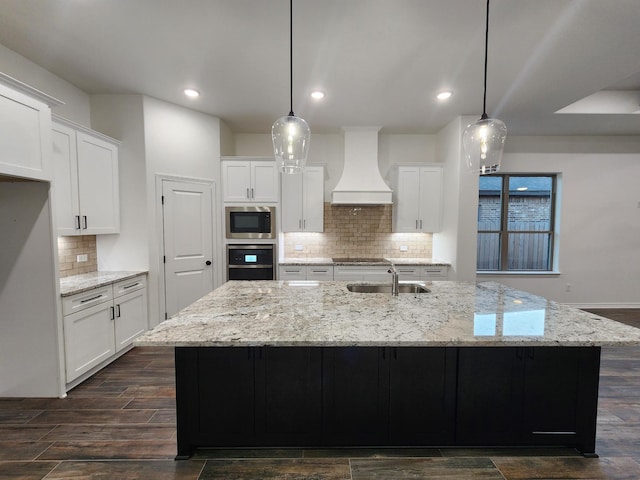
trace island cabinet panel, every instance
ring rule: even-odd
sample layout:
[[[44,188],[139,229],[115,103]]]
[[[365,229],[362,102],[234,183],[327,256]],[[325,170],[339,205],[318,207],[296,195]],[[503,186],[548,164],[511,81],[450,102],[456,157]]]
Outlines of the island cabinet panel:
[[[456,351],[452,349],[440,348],[394,348],[389,349],[389,442],[393,445],[453,445],[455,430]]]
[[[367,445],[379,445],[386,440],[388,411],[388,375],[389,367],[387,349],[372,347],[335,347],[323,349],[323,408],[324,412],[323,437],[325,442],[332,445],[348,446]]]
[[[587,455],[595,452],[595,421],[597,410],[598,380],[600,348],[594,347],[526,347],[481,348],[460,348],[458,356],[458,377],[456,443],[460,445],[572,445]]]

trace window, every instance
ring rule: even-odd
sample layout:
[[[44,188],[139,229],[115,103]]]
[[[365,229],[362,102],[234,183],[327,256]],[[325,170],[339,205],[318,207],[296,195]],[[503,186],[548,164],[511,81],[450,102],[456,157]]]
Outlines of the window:
[[[477,263],[478,271],[550,271],[552,267],[556,179],[555,175],[506,175],[481,175],[479,190]]]

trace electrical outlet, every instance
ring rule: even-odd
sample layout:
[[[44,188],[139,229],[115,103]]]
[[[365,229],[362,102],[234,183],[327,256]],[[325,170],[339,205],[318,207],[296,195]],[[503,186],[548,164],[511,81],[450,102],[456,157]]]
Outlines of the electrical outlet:
[[[405,252],[409,251],[408,250],[408,246],[404,245],[401,245],[400,247],[400,251]]]
[[[88,255],[86,254],[80,254],[82,255],[77,255],[76,260],[78,262],[87,262],[88,260]]]
[[[303,251],[303,245],[295,245],[295,251]]]

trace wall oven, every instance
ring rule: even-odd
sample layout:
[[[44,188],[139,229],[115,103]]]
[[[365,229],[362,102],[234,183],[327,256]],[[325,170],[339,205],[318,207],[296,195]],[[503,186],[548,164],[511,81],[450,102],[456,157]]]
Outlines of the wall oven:
[[[275,239],[275,207],[263,206],[226,206],[225,210],[226,238],[231,239]]]
[[[275,276],[274,249],[274,244],[246,245],[248,244],[236,245],[230,245],[227,245],[227,280],[274,280]]]

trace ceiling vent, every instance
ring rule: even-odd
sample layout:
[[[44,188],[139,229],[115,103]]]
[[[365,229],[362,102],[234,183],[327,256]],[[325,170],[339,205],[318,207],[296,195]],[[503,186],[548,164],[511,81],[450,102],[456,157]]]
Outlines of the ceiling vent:
[[[345,133],[345,152],[344,165],[341,177],[332,193],[331,200],[332,205],[383,205],[392,203],[392,191],[382,178],[378,165],[378,133],[381,127],[350,127],[343,129]]]

